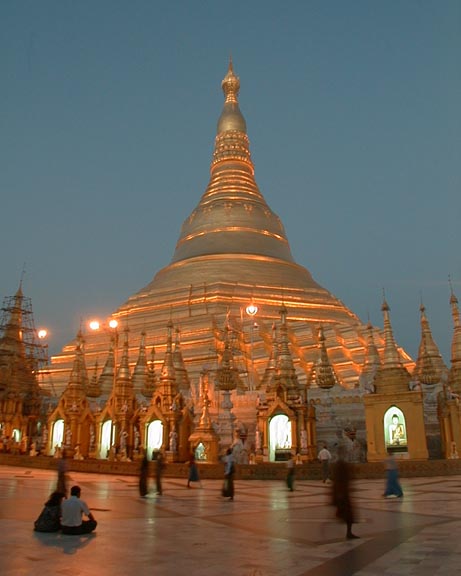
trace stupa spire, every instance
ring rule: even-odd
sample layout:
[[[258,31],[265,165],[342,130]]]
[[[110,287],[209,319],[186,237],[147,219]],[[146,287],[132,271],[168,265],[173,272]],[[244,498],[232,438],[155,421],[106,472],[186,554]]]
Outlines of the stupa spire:
[[[237,389],[242,390],[244,386],[237,370],[234,365],[234,359],[230,343],[230,338],[229,334],[230,330],[228,325],[226,324],[224,331],[224,347],[219,365],[216,374],[215,385],[220,390],[228,392]]]
[[[292,355],[289,347],[289,343],[287,321],[287,308],[283,305],[280,311],[281,320],[280,335],[280,340],[279,351],[277,361],[277,381],[281,383],[286,392],[289,399],[297,397],[299,393],[299,385],[294,364]]]
[[[451,361],[461,361],[461,325],[458,304],[458,300],[452,289],[451,292],[450,303],[453,321],[454,330],[451,348]]]
[[[402,366],[397,346],[394,337],[389,313],[390,309],[386,300],[384,298],[381,310],[382,309],[384,321],[384,334],[385,344],[384,351],[383,366],[387,368],[400,367]]]
[[[265,391],[274,387],[274,382],[276,374],[277,361],[278,357],[278,344],[276,334],[276,327],[275,322],[272,325],[272,344],[271,351],[267,366],[264,373],[260,386],[261,389],[265,390]]]
[[[427,319],[425,306],[421,302],[420,309],[421,337],[416,364],[413,373],[413,378],[424,384],[434,384],[440,381],[442,370],[446,369],[442,358],[438,348],[433,338],[428,319]]]
[[[371,369],[380,365],[381,361],[379,355],[374,339],[373,332],[373,327],[369,321],[366,328],[367,333],[367,337],[366,354],[364,364],[364,370]]]
[[[119,367],[118,366],[116,380],[117,385],[121,384],[125,387],[128,383],[131,387],[131,377],[129,365],[129,348],[128,333],[128,329],[125,329],[124,334],[124,340],[122,350],[122,355]]]
[[[88,386],[87,391],[87,396],[94,398],[101,396],[101,389],[100,380],[98,377],[98,371],[99,365],[97,357],[94,366],[93,373]]]
[[[1,339],[2,343],[2,351],[12,353],[19,357],[25,356],[25,349],[23,339],[23,303],[24,297],[22,289],[22,279],[12,300],[11,304],[8,308],[9,318],[4,328],[4,332]]]
[[[221,85],[225,96],[225,103],[238,103],[238,95],[240,87],[240,81],[238,77],[234,74],[232,58],[230,55],[228,70],[226,75],[222,81]]]
[[[181,349],[180,338],[180,330],[178,326],[175,331],[175,344],[173,354],[173,363],[175,371],[178,390],[182,392],[187,392],[190,388],[190,383],[188,374],[185,365]]]
[[[75,357],[67,388],[64,393],[66,400],[67,407],[72,407],[72,404],[80,404],[86,396],[87,389],[89,382],[85,361],[83,349],[83,336],[80,330],[77,335],[77,344],[75,350]]]
[[[146,335],[145,331],[141,331],[141,336],[139,349],[138,356],[134,369],[132,379],[133,387],[137,392],[146,388],[149,374],[148,369],[146,354],[145,339]]]
[[[329,359],[326,347],[326,339],[324,333],[323,326],[319,326],[318,334],[319,350],[319,358],[315,368],[316,380],[318,387],[325,389],[330,389],[336,384],[336,377],[332,366]]]
[[[114,382],[115,364],[115,352],[116,340],[114,336],[111,341],[107,357],[101,373],[99,379],[98,383],[101,391],[101,394],[105,394],[109,395],[112,391]]]
[[[373,327],[369,321],[366,328],[367,341],[365,351],[365,358],[359,381],[363,388],[369,392],[374,391],[372,382],[381,364],[381,360],[374,340],[373,331]]]
[[[384,353],[383,362],[376,374],[373,384],[377,393],[388,392],[402,392],[409,390],[410,375],[406,368],[402,364],[397,346],[395,342],[389,314],[390,309],[384,297],[382,309],[384,320]]]
[[[238,97],[241,82],[234,72],[232,61],[230,61],[228,70],[222,82],[225,101],[218,122],[209,184],[198,205],[183,225],[173,258],[172,263],[192,258],[223,254],[253,254],[280,259],[292,263],[293,259],[281,220],[271,210],[261,194],[254,178],[254,168],[251,158],[245,120],[239,108]]]
[[[148,377],[146,382],[146,386],[141,391],[143,395],[147,398],[151,398],[155,390],[157,384],[157,380],[155,370],[155,348],[156,347],[152,346],[150,358],[148,365]]]
[[[173,401],[177,393],[176,375],[173,361],[172,338],[173,324],[170,318],[167,325],[167,339],[165,355],[160,377],[160,390],[163,397],[164,406],[170,407],[173,403]]]
[[[451,289],[450,303],[454,328],[451,349],[451,366],[449,372],[448,382],[453,391],[457,393],[461,393],[461,325],[458,304],[458,300],[454,292],[452,286]]]

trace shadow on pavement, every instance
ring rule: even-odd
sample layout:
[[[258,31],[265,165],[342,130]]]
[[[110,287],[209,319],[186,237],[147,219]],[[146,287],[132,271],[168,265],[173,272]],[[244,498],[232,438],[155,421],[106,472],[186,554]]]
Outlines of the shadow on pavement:
[[[49,533],[33,532],[34,536],[42,545],[55,547],[62,549],[63,553],[71,555],[76,553],[80,549],[88,545],[92,540],[96,538],[96,534],[95,533],[80,535],[65,535],[59,532]]]

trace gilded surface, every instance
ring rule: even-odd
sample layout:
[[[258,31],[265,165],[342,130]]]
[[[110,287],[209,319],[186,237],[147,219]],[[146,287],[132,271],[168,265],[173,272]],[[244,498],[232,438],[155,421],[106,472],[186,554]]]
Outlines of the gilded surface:
[[[273,323],[280,321],[280,307],[286,307],[287,336],[294,359],[296,372],[301,385],[305,385],[314,365],[319,361],[318,331],[321,324],[325,338],[324,346],[339,384],[345,388],[355,388],[365,360],[366,328],[344,304],[314,280],[308,270],[294,262],[283,224],[267,204],[256,183],[245,121],[239,107],[238,96],[240,84],[231,64],[222,84],[225,100],[219,120],[208,185],[197,206],[183,224],[171,263],[157,273],[149,284],[130,297],[114,314],[122,324],[127,323],[130,329],[130,366],[134,369],[143,330],[147,347],[155,344],[157,369],[161,366],[166,350],[166,327],[169,320],[181,328],[181,350],[191,383],[198,382],[204,366],[218,368],[217,351],[222,346],[226,321],[232,328],[235,363],[242,377],[252,377],[257,384],[264,373],[271,353],[271,332]],[[75,345],[71,342],[53,361],[48,378],[52,378],[57,390],[66,383],[72,363]],[[88,367],[93,367],[97,357],[107,357],[108,343],[105,335],[87,335],[85,351]],[[259,307],[255,325],[245,316],[245,308],[251,300]],[[374,336],[377,349],[383,351],[384,339],[376,330]],[[411,359],[399,350],[404,364],[411,364]]]

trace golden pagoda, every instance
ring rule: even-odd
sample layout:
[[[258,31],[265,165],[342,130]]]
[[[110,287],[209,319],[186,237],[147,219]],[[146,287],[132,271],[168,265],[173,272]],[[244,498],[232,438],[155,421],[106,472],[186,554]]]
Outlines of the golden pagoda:
[[[141,349],[156,346],[149,369],[152,376],[162,368],[165,354],[171,354],[171,331],[175,326],[177,337],[175,351],[176,389],[200,411],[203,404],[199,390],[200,375],[207,370],[209,381],[207,406],[211,419],[219,412],[221,391],[215,380],[225,350],[232,352],[232,368],[238,374],[238,383],[232,393],[232,413],[242,437],[254,440],[256,431],[256,402],[264,392],[264,374],[269,368],[274,346],[272,335],[274,323],[280,325],[280,309],[284,310],[283,321],[284,347],[282,351],[292,371],[288,395],[291,403],[299,397],[307,404],[307,389],[315,400],[318,426],[334,430],[339,424],[364,432],[363,389],[359,382],[366,360],[368,341],[372,338],[378,354],[383,352],[384,339],[380,331],[367,326],[337,298],[315,281],[308,270],[294,261],[282,222],[267,204],[256,183],[245,121],[239,106],[240,81],[234,72],[232,61],[222,82],[224,105],[218,121],[208,185],[196,207],[184,222],[170,264],[156,273],[149,284],[131,296],[111,316],[122,325],[129,326],[130,334],[128,353],[129,368],[133,372]],[[97,367],[98,358],[107,357],[113,369],[114,349],[109,354],[110,336],[102,332],[85,334],[85,356],[89,371]],[[56,391],[64,390],[69,380],[76,343],[71,341],[47,368]],[[344,393],[348,396],[345,416],[338,413],[335,421],[330,420],[331,402]],[[397,352],[403,365],[412,370],[415,364],[400,347]],[[142,395],[141,386],[134,383],[134,394]],[[143,388],[155,393],[154,384]],[[348,404],[355,404],[354,410],[348,412]],[[298,428],[303,430],[304,417]],[[175,426],[171,417],[169,426]]]
[[[29,440],[40,432],[40,410],[42,402],[43,391],[40,387],[37,376],[40,366],[45,364],[46,356],[45,348],[38,343],[38,333],[35,329],[32,310],[31,299],[24,296],[21,282],[14,296],[6,298],[1,309],[0,330],[0,424],[1,450],[16,452],[29,453]]]

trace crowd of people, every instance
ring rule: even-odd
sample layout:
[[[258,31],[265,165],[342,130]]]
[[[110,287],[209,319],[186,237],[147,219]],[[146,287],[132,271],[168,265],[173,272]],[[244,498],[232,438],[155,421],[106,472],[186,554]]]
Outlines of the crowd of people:
[[[58,464],[57,487],[45,503],[43,509],[34,524],[35,532],[56,532],[60,531],[64,534],[74,535],[89,534],[96,529],[97,523],[86,502],[81,499],[81,488],[77,485],[72,486],[68,497],[67,484],[68,480],[66,460],[62,457]],[[332,455],[325,443],[318,454],[322,472],[322,482],[331,484],[331,504],[335,507],[336,518],[346,524],[346,539],[354,539],[359,537],[351,529],[356,520],[356,516],[351,495],[351,483],[352,475],[351,466],[347,461],[345,450],[340,446],[337,451],[337,461],[332,465]],[[391,450],[385,463],[386,471],[386,483],[383,497],[403,497],[403,491],[399,481],[398,468],[395,457]],[[232,448],[228,448],[222,460],[224,467],[222,493],[222,497],[233,502],[235,493],[234,482],[236,464]],[[167,464],[162,450],[153,452],[155,488],[157,495],[163,495],[162,480]],[[139,476],[139,495],[145,498],[149,493],[149,461],[145,455],[141,462]],[[193,453],[191,453],[188,464],[187,488],[192,488],[191,483],[198,483],[202,487],[198,467]],[[294,454],[287,459],[287,471],[286,482],[288,490],[294,491],[295,471],[295,463]]]

